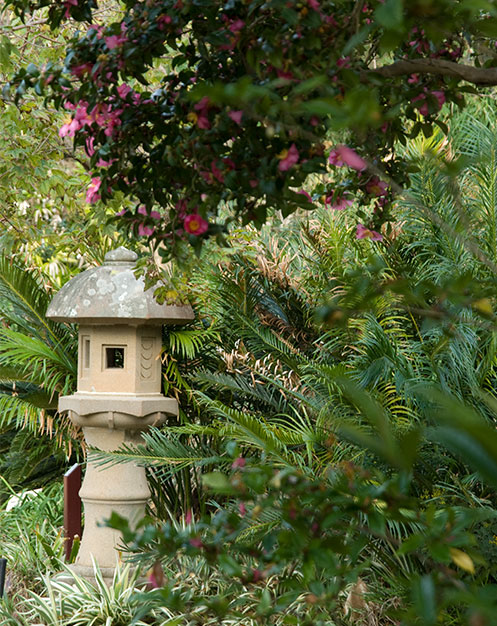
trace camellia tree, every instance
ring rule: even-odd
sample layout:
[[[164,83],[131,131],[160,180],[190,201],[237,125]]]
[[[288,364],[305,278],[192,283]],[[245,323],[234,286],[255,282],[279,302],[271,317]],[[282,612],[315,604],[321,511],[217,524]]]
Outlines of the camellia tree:
[[[231,0],[212,2],[205,0],[126,0],[112,22],[99,23],[97,0],[5,0],[22,19],[40,10],[54,29],[67,19],[82,23],[68,45],[64,64],[30,65],[17,73],[7,89],[18,99],[30,88],[49,102],[68,111],[66,121],[59,134],[69,137],[89,155],[93,178],[87,194],[88,202],[107,201],[120,191],[133,200],[133,204],[118,215],[137,236],[149,237],[165,256],[178,255],[186,241],[199,249],[206,238],[215,235],[221,242],[232,219],[261,226],[270,211],[279,210],[284,217],[299,208],[311,209],[319,202],[332,209],[344,210],[356,200],[359,204],[356,237],[378,240],[389,236],[392,200],[408,183],[409,170],[396,148],[421,132],[430,135],[434,124],[446,129],[442,115],[455,105],[464,106],[464,93],[497,84],[497,3],[493,0],[310,0]]]

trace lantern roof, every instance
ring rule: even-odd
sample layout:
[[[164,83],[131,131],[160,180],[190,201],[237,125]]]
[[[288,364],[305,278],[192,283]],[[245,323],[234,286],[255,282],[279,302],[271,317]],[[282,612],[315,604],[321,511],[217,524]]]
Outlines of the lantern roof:
[[[47,310],[47,318],[56,321],[90,325],[105,324],[159,325],[164,324],[179,324],[188,322],[194,319],[194,312],[189,304],[158,304],[153,295],[153,289],[145,289],[144,278],[135,276],[134,272],[137,255],[124,247],[120,247],[107,253],[102,266],[89,269],[74,277],[59,290],[51,302]]]

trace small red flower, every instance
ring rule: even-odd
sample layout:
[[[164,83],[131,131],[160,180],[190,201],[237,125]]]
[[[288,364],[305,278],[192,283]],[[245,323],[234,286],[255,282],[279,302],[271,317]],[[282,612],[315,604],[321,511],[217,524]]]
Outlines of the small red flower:
[[[189,234],[198,235],[204,234],[208,228],[208,222],[200,216],[195,213],[186,216],[183,224],[185,229]]]
[[[375,176],[367,183],[366,188],[367,192],[375,196],[386,196],[388,186],[386,182],[382,181],[376,176]]]
[[[384,237],[378,232],[367,228],[362,224],[357,224],[356,237],[358,239],[368,238],[374,241],[381,241]]]
[[[353,205],[353,201],[352,201],[342,196],[333,194],[335,193],[331,193],[326,196],[325,201],[325,207],[335,210],[343,210]]]
[[[100,199],[100,195],[99,191],[101,184],[101,180],[98,176],[91,179],[91,183],[87,189],[86,198],[86,203],[94,203]]]
[[[228,112],[228,115],[236,124],[241,125],[242,115],[243,117],[243,111],[241,110],[233,110]]]
[[[330,164],[338,166],[346,165],[358,171],[366,169],[367,165],[366,161],[359,156],[356,152],[347,146],[343,145],[336,146],[338,147],[330,152],[329,159]]]
[[[277,157],[281,159],[278,167],[280,171],[287,171],[296,164],[299,160],[299,153],[297,148],[294,143],[293,143],[288,150],[285,150]]]

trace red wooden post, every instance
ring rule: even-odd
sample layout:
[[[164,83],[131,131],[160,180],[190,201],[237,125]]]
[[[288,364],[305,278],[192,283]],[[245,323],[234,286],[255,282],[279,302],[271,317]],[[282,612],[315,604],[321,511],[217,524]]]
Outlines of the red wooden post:
[[[81,482],[82,474],[81,465],[75,463],[64,475],[64,526],[65,548],[65,554],[66,560],[69,560],[75,535],[81,537],[82,532],[81,509],[81,500],[79,496],[79,491],[81,487]]]

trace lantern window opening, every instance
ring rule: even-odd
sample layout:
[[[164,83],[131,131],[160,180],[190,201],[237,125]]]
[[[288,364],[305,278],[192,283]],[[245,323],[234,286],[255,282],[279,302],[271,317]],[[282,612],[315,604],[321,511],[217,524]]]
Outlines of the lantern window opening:
[[[125,365],[125,346],[104,346],[104,361],[105,369],[124,369]]]
[[[82,361],[83,365],[82,365],[84,369],[89,369],[90,367],[90,341],[89,337],[85,336],[83,336],[83,342],[82,340],[83,348],[83,357]]]

